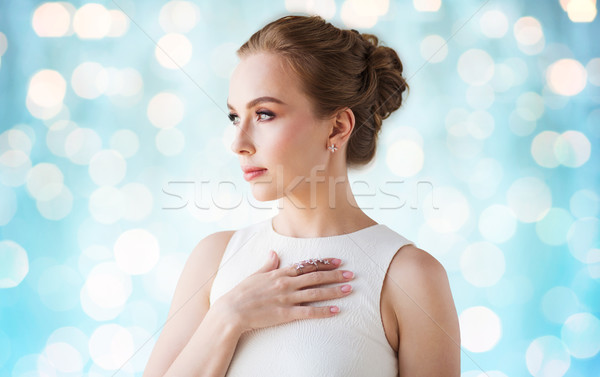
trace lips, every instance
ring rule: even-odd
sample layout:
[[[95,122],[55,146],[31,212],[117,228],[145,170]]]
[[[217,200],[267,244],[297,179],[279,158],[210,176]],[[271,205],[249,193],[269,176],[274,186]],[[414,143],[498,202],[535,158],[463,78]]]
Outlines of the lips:
[[[268,170],[265,168],[259,167],[246,165],[241,167],[243,172],[246,173],[255,172],[253,171]]]
[[[265,173],[268,169],[260,167],[245,165],[247,166],[242,166],[242,169],[244,173],[244,178],[247,182]]]

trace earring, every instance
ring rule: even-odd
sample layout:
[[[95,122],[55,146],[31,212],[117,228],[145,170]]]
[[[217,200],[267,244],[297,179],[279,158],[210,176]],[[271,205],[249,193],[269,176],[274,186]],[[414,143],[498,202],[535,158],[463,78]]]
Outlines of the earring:
[[[332,152],[332,153],[336,151],[338,148],[334,145],[336,144],[333,144],[327,148]]]

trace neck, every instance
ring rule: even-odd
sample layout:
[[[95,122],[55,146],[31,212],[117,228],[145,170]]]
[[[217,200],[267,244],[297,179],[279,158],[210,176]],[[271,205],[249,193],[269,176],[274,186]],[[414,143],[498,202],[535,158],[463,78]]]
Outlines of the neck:
[[[307,178],[303,184],[298,186],[291,192],[279,199],[278,206],[280,212],[273,220],[273,227],[279,234],[295,237],[324,237],[350,233],[377,223],[367,216],[358,206],[353,195],[347,174],[345,171],[342,175],[335,176],[329,175]]]

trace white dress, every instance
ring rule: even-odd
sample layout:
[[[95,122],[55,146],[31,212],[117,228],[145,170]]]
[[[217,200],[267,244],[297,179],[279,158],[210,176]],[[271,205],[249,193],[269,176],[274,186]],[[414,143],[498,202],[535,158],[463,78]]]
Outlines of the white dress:
[[[365,376],[398,377],[397,355],[391,347],[385,335],[380,313],[380,298],[383,281],[392,258],[402,246],[414,243],[383,224],[376,224],[348,234],[327,237],[299,238],[285,236],[275,232],[272,226],[272,218],[241,228],[234,233],[225,251],[210,291],[211,304],[265,264],[271,248],[279,254],[280,268],[305,259],[316,258],[339,258],[343,261],[339,269],[352,270],[356,276],[347,283],[352,285],[353,291],[347,296],[331,300],[305,303],[312,306],[338,305],[340,312],[331,317],[299,320],[243,333],[239,341],[227,373],[226,377],[276,377],[287,376],[294,377],[323,376],[340,377]],[[340,286],[341,282],[329,286]]]

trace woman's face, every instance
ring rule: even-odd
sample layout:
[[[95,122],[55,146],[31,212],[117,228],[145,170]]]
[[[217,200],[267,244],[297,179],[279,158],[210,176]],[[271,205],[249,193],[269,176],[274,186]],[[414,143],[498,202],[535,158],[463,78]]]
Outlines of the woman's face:
[[[330,157],[327,148],[331,122],[315,119],[308,97],[302,91],[295,75],[283,65],[280,57],[270,53],[260,53],[243,57],[231,76],[229,90],[228,105],[230,112],[230,118],[236,127],[234,140],[230,148],[238,155],[241,167],[249,166],[268,169],[256,177],[244,176],[251,184],[254,197],[261,201],[275,200],[291,194],[295,197],[306,198],[311,186],[309,177],[323,176]]]

